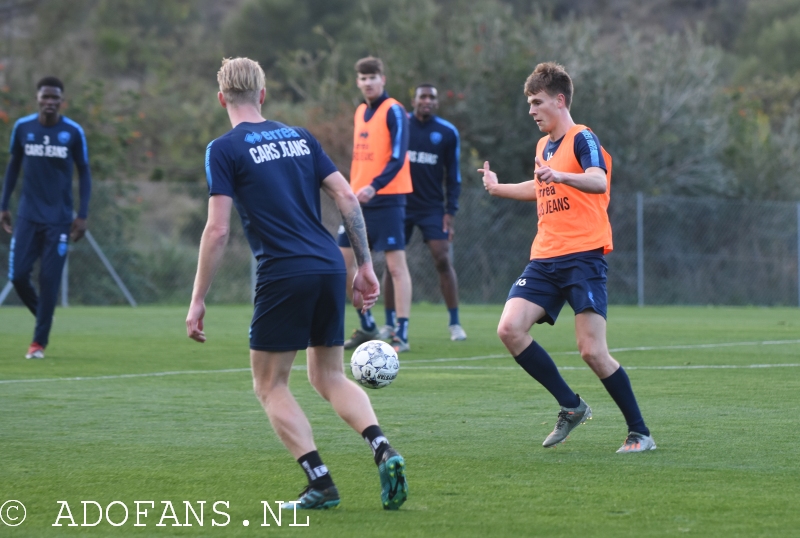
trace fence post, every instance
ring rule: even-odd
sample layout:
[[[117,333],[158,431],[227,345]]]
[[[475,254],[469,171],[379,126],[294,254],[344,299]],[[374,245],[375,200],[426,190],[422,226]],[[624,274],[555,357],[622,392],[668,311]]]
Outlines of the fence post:
[[[65,260],[64,265],[62,272],[61,279],[61,297],[62,307],[68,307],[68,296],[69,292],[68,287],[68,275],[69,271],[68,267],[69,265],[68,256]]]
[[[644,197],[642,191],[636,193],[636,215],[637,237],[637,284],[638,306],[644,307],[644,230],[643,213]]]

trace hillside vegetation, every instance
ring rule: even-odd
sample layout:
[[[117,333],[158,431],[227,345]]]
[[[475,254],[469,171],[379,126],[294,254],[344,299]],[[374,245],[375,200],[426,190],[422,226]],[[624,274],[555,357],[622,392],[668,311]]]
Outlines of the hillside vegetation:
[[[520,181],[531,175],[534,141],[540,136],[528,117],[521,86],[537,62],[553,59],[565,65],[576,80],[574,118],[593,127],[615,160],[614,189],[655,194],[711,195],[751,199],[800,200],[796,171],[800,166],[800,26],[800,0],[660,0],[644,3],[627,0],[580,1],[464,0],[163,0],[155,3],[130,0],[0,1],[0,121],[0,145],[6,146],[15,119],[34,110],[33,83],[44,74],[56,74],[65,80],[69,102],[66,113],[84,125],[88,136],[94,175],[99,180],[124,179],[203,183],[203,153],[207,142],[229,129],[224,111],[215,102],[215,73],[222,57],[246,55],[259,60],[267,72],[269,96],[265,115],[284,122],[309,126],[344,172],[348,172],[354,107],[359,100],[353,73],[354,60],[369,53],[382,57],[388,66],[389,92],[407,104],[416,83],[434,82],[441,91],[441,113],[461,129],[464,181],[478,183],[474,165],[489,157],[505,181]],[[0,164],[4,169],[8,156],[3,152]]]

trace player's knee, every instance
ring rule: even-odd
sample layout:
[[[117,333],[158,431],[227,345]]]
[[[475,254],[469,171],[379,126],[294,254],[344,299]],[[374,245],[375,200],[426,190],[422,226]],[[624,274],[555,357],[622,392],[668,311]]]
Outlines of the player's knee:
[[[330,401],[331,397],[337,383],[344,379],[344,373],[338,370],[321,372],[314,369],[309,369],[308,374],[309,381],[313,388],[325,399]]]
[[[507,347],[517,341],[521,335],[521,330],[512,323],[503,320],[502,319],[497,328],[497,334],[500,339]]]
[[[406,277],[409,275],[408,266],[404,263],[397,263],[387,268],[390,275],[393,280],[397,281]]]
[[[268,377],[255,377],[253,380],[253,389],[256,396],[265,407],[269,403],[270,399],[277,389],[283,386],[287,386],[287,384]]]
[[[257,398],[262,405],[266,406],[268,402],[269,391],[266,388],[263,382],[258,379],[254,378],[253,383],[253,390]]]
[[[589,365],[597,363],[603,359],[606,354],[600,343],[592,339],[586,339],[578,341],[578,346],[579,352],[583,360]]]
[[[449,273],[451,265],[448,257],[439,257],[434,259],[434,264],[437,272],[442,273]]]

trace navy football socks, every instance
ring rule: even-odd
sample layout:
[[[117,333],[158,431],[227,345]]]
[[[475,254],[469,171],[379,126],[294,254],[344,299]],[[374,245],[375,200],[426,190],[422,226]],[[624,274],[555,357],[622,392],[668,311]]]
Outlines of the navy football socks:
[[[454,307],[456,308],[452,308],[448,309],[448,310],[450,317],[450,321],[449,325],[460,325],[459,316],[459,311],[458,307]]]
[[[408,342],[408,332],[409,318],[398,318],[397,322],[396,334],[397,338],[398,338],[404,342]]]
[[[574,408],[580,406],[580,398],[570,388],[560,374],[553,360],[549,355],[536,341],[532,342],[524,351],[514,358],[522,368],[554,396],[561,407]]]
[[[396,310],[392,308],[385,308],[386,325],[394,328],[397,322],[396,315]]]
[[[649,436],[650,432],[646,426],[638,406],[629,378],[621,365],[618,370],[605,379],[601,379],[606,389],[620,409],[624,416],[630,432],[634,432]]]
[[[371,310],[367,310],[365,314],[361,312],[361,310],[357,308],[357,312],[360,320],[362,330],[369,332],[374,331],[376,328],[374,317],[372,315]]]

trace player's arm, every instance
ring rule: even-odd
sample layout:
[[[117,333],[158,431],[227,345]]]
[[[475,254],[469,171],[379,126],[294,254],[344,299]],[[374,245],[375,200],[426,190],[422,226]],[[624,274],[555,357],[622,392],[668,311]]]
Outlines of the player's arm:
[[[584,129],[575,136],[573,149],[576,160],[580,163],[583,173],[568,173],[556,171],[547,166],[537,157],[536,161],[537,167],[535,174],[542,181],[548,184],[553,183],[559,183],[564,184],[586,193],[593,194],[604,194],[608,187],[605,158],[601,150],[601,144],[596,135],[590,129]]]
[[[204,301],[221,261],[228,238],[231,210],[233,202],[235,169],[233,160],[225,150],[226,142],[229,147],[229,141],[217,139],[207,145],[205,162],[206,178],[209,189],[208,219],[201,238],[198,260],[198,264],[189,311],[186,318],[187,334],[190,338],[202,343],[206,340],[203,321],[205,313]]]
[[[80,240],[85,234],[87,228],[88,208],[89,202],[91,195],[91,176],[88,157],[88,150],[85,137],[82,130],[77,140],[76,147],[73,151],[73,156],[79,175],[79,208],[78,213],[72,224],[70,237],[73,242]]]
[[[499,183],[496,173],[490,170],[489,162],[485,160],[484,167],[477,171],[483,173],[483,181],[485,189],[493,196],[524,201],[535,201],[537,197],[536,192],[536,180],[531,180],[515,184],[503,184]]]
[[[350,242],[358,267],[353,284],[353,305],[361,308],[363,312],[372,307],[378,299],[380,288],[378,280],[374,272],[366,233],[366,229],[359,201],[352,191],[342,174],[337,171],[328,175],[322,182],[322,189],[335,203],[342,216],[344,228]]]
[[[208,219],[201,238],[197,269],[190,306],[186,321],[188,337],[200,342],[205,342],[206,338],[203,329],[203,320],[205,312],[205,306],[204,301],[212,282],[221,262],[229,235],[232,198],[224,195],[213,195],[209,198]]]
[[[446,210],[443,220],[443,231],[448,233],[448,240],[452,241],[454,233],[454,222],[456,213],[459,207],[458,203],[461,190],[460,157],[460,139],[458,131],[455,129],[453,142],[444,153],[444,164],[446,168]]]
[[[9,209],[10,197],[16,185],[21,168],[24,156],[23,147],[15,135],[16,129],[15,127],[12,137],[10,148],[11,158],[7,168],[3,184],[2,196],[0,194],[0,224],[7,233],[13,233],[12,219]]]
[[[389,184],[401,170],[405,162],[409,140],[408,116],[399,104],[394,104],[387,113],[386,121],[392,146],[392,151],[390,159],[382,172],[367,186],[363,188],[356,194],[360,203],[368,203],[377,192]]]
[[[567,173],[554,170],[547,166],[542,164],[538,157],[536,158],[537,168],[534,173],[540,180],[548,184],[553,183],[565,184],[583,192],[591,194],[602,194],[606,192],[607,186],[606,171],[599,167],[589,167],[582,173]]]

